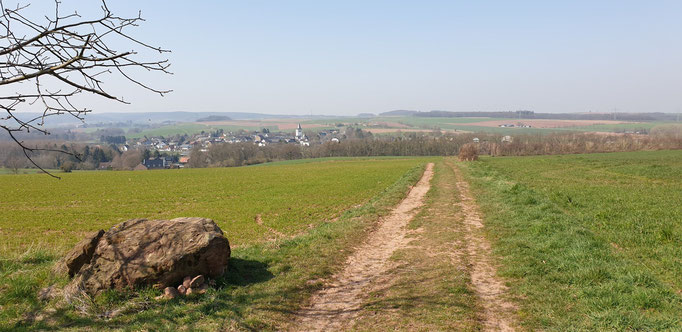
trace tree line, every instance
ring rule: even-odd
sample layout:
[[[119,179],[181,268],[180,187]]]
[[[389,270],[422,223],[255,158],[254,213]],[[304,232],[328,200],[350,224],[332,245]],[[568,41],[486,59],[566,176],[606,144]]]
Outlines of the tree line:
[[[91,170],[100,169],[101,165],[106,165],[105,169],[122,170],[131,170],[142,162],[146,158],[171,157],[173,161],[178,162],[179,155],[165,152],[153,151],[145,149],[122,151],[115,145],[93,145],[69,143],[57,143],[50,141],[31,142],[36,149],[27,153],[36,164],[46,170],[53,170],[57,169],[67,172],[74,170]],[[36,168],[26,157],[21,147],[11,142],[0,142],[0,166],[7,168],[17,173],[22,168]]]
[[[553,154],[567,154],[672,149],[682,149],[682,126],[672,126],[658,130],[652,130],[652,135],[604,134],[582,133],[530,134],[514,135],[509,142],[503,142],[504,135],[479,133],[471,134],[410,133],[399,136],[369,136],[355,135],[362,138],[345,139],[338,142],[325,142],[307,147],[294,144],[277,144],[260,147],[249,143],[225,144],[218,144],[202,150],[198,148],[193,149],[190,155],[189,167],[228,167],[248,165],[274,161],[310,158],[335,157],[409,156],[457,156],[463,147],[474,148],[480,154],[495,156],[515,156]]]
[[[228,143],[214,144],[206,149],[195,147],[190,153],[187,167],[197,168],[208,167],[234,167],[276,161],[308,158],[339,157],[410,156],[457,156],[463,147],[482,155],[507,156],[590,153],[668,149],[682,149],[682,125],[666,125],[653,128],[649,135],[586,133],[527,134],[515,135],[503,140],[504,135],[483,133],[445,134],[438,131],[426,133],[407,133],[391,136],[375,136],[356,128],[352,130],[339,142],[328,141],[308,146],[282,143],[259,146],[252,143]],[[74,169],[86,170],[97,169],[105,162],[113,170],[131,170],[145,158],[169,156],[178,161],[178,154],[140,149],[122,151],[115,145],[93,145],[44,142],[35,145],[44,149],[68,151],[72,154],[41,150],[31,151],[31,156],[37,164],[46,169],[61,169],[67,171]],[[0,166],[16,170],[32,166],[23,154],[21,148],[9,142],[0,143]]]

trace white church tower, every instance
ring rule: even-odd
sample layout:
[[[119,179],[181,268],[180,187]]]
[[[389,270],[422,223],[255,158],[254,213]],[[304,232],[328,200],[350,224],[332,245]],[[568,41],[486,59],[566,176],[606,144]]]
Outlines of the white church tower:
[[[302,140],[304,135],[303,132],[302,128],[300,124],[301,123],[299,123],[297,128],[295,132],[295,135],[296,139],[301,140]]]

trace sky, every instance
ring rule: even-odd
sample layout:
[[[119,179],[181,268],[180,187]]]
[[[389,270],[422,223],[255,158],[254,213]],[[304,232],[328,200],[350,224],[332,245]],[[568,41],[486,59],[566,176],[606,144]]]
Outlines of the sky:
[[[335,1],[207,1],[117,0],[108,2],[113,12],[121,16],[135,16],[139,9],[146,21],[129,33],[146,42],[172,50],[167,56],[171,62],[173,75],[142,73],[136,77],[156,88],[174,90],[163,98],[112,76],[107,82],[107,89],[131,103],[124,105],[93,98],[88,100],[95,112],[172,111],[256,112],[274,114],[293,114],[354,115],[360,113],[378,113],[392,110],[507,111],[520,109],[547,112],[682,112],[682,1],[355,1],[351,0]],[[95,14],[90,1],[62,0],[65,11],[75,7],[82,14]],[[50,9],[51,1],[33,1],[32,10],[36,12]],[[136,47],[121,44],[122,50]],[[160,55],[143,53],[151,59]]]

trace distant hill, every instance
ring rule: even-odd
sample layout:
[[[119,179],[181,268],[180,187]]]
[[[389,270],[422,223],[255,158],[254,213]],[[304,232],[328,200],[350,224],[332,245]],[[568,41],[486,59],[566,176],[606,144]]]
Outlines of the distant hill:
[[[412,116],[418,113],[417,111],[407,110],[393,110],[395,111],[390,111],[381,113],[378,115],[383,116]]]
[[[209,122],[224,121],[228,121],[232,120],[229,116],[219,115],[212,115],[202,118],[196,120],[196,122]]]
[[[85,116],[84,122],[88,124],[107,123],[118,124],[122,123],[143,124],[147,124],[169,122],[195,122],[213,116],[226,117],[232,120],[253,120],[276,117],[283,118],[288,118],[293,116],[264,114],[260,113],[230,112],[191,112],[180,111],[176,112],[136,112],[120,113],[92,112]],[[46,118],[45,124],[48,127],[75,126],[83,123],[83,122],[69,115],[55,116]],[[22,120],[26,120],[34,118],[40,115],[40,113],[23,113],[17,114]]]
[[[372,113],[361,113],[356,116],[358,117],[364,118],[371,117],[375,117],[376,115]]]
[[[422,117],[481,117],[502,118],[525,119],[544,119],[567,120],[608,120],[631,121],[676,121],[677,114],[667,113],[575,113],[539,113],[523,110],[525,111],[510,111],[488,112],[460,112],[440,111],[418,112],[414,113],[413,116]]]

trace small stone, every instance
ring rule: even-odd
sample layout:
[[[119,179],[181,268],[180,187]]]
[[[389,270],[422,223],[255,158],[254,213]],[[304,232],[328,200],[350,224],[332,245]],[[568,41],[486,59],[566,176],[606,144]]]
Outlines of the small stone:
[[[164,297],[167,299],[171,299],[175,298],[180,295],[179,294],[178,290],[172,287],[166,287],[164,290]]]
[[[186,288],[190,288],[191,286],[191,282],[192,278],[189,276],[188,276],[184,278],[182,285]]]
[[[199,288],[205,281],[205,279],[203,275],[199,275],[197,276],[191,280],[190,285],[191,288]]]
[[[204,294],[208,290],[209,286],[205,283],[198,288],[196,292],[199,294]]]
[[[185,285],[182,285],[178,286],[177,290],[180,294],[185,295],[186,295],[187,288],[185,287],[183,286]]]
[[[194,293],[195,292],[192,288],[188,288],[186,291],[185,295],[188,296]]]

